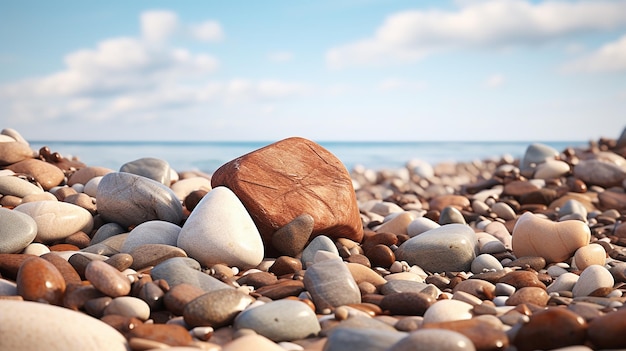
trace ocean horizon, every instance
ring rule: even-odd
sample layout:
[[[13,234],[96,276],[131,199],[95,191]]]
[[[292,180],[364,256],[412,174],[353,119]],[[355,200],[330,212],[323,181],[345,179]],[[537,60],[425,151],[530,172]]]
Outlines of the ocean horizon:
[[[267,145],[276,141],[55,141],[37,140],[29,142],[33,151],[45,146],[65,157],[76,157],[89,166],[100,166],[117,170],[125,163],[144,157],[153,157],[166,160],[175,171],[200,171],[211,173],[228,161]],[[433,164],[444,162],[466,162],[499,158],[506,156],[521,158],[529,144],[540,143],[552,147],[558,151],[562,151],[568,147],[586,147],[590,143],[586,141],[318,141],[318,143],[336,156],[350,170],[357,166],[361,166],[372,169],[392,169],[404,167],[409,160],[417,159]]]

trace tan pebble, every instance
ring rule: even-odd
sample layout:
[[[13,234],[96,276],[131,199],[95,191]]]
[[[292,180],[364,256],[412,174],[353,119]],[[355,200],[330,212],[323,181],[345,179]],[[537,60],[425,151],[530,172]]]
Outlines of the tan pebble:
[[[506,301],[506,305],[511,306],[516,306],[524,303],[529,304],[533,304],[539,306],[546,306],[548,301],[550,298],[548,294],[544,289],[537,287],[524,287],[514,292]]]
[[[407,229],[409,224],[414,220],[416,216],[413,212],[406,211],[396,215],[390,220],[385,222],[375,230],[378,232],[387,232],[397,234],[408,234]]]
[[[240,351],[245,350],[268,351],[285,351],[284,349],[269,339],[260,335],[256,334],[251,334],[249,335],[245,335],[238,338],[223,345],[222,351]]]
[[[45,193],[37,194],[29,194],[22,198],[22,203],[34,202],[39,201],[58,201],[56,197],[52,194],[48,192],[43,192]]]
[[[90,167],[85,167],[78,170],[71,175],[68,180],[68,185],[71,186],[75,184],[87,184],[88,181],[94,177],[103,176],[109,173],[114,172],[114,170],[102,167],[92,166],[88,166]]]
[[[85,277],[99,290],[105,294],[112,297],[117,297],[126,295],[130,292],[131,286],[129,279],[115,268],[112,266],[102,261],[92,261],[85,267]]]
[[[580,248],[575,252],[574,257],[573,263],[579,270],[583,270],[591,265],[599,265],[604,266],[606,259],[606,252],[603,246],[596,244],[591,244],[587,245]]]
[[[46,243],[64,238],[78,231],[90,232],[93,226],[93,217],[88,211],[78,206],[62,202],[42,201],[23,203],[15,208],[16,211],[20,211],[27,214],[33,218],[37,224],[38,230],[36,240]]]
[[[66,260],[60,256],[55,253],[51,252],[52,253],[46,253],[40,256],[42,258],[53,264],[62,275],[67,285],[74,284],[80,284],[81,280],[80,276],[70,263]]]
[[[31,175],[45,190],[49,190],[63,182],[65,177],[63,171],[54,165],[37,159],[28,159],[13,164],[7,167],[17,173],[22,173]]]
[[[162,343],[169,346],[187,346],[191,344],[193,340],[187,329],[179,325],[165,324],[141,324],[134,328],[126,335],[129,340],[133,338],[139,338],[156,342]]]
[[[357,284],[362,282],[366,282],[370,283],[376,287],[378,287],[386,283],[387,280],[372,270],[367,267],[357,263],[346,263],[347,266],[352,276],[355,280]]]
[[[186,283],[182,283],[177,285],[173,287],[164,295],[163,300],[165,306],[169,311],[178,316],[182,316],[184,311],[185,306],[191,301],[200,296],[205,294],[205,291],[195,286]]]
[[[545,258],[548,263],[565,261],[572,256],[577,249],[589,244],[590,236],[591,235],[589,227],[584,223],[580,221],[574,220],[559,222],[554,222],[540,217],[529,212],[525,212],[518,220],[513,230],[512,241],[512,248],[515,255],[519,257],[526,256],[540,256]]]
[[[114,298],[105,308],[104,311],[104,315],[119,315],[136,318],[140,320],[145,321],[149,318],[150,314],[150,308],[146,302],[138,298],[130,296],[122,296]]]

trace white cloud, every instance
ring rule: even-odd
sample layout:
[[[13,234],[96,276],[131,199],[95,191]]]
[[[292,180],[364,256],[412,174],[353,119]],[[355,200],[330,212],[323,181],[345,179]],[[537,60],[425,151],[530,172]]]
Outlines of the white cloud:
[[[177,14],[171,11],[161,10],[154,10],[150,11],[147,11],[141,14],[140,18],[142,34],[143,38],[150,42],[161,43],[169,39],[178,29],[178,18]]]
[[[543,42],[585,32],[613,29],[626,26],[626,1],[579,1],[575,2],[547,1],[538,3],[522,0],[488,0],[461,2],[457,11],[424,10],[406,11],[389,16],[371,37],[330,49],[326,54],[326,62],[330,68],[339,68],[357,64],[375,64],[415,60],[436,51],[452,49],[514,46]]]
[[[404,79],[398,78],[387,78],[379,83],[379,89],[383,91],[402,90],[411,90],[413,91],[417,90],[421,90],[425,88],[426,84],[422,82],[416,82]]]
[[[199,24],[191,26],[190,31],[193,37],[201,41],[210,42],[214,42],[221,41],[224,36],[223,30],[219,22],[210,20]]]
[[[497,88],[503,85],[505,81],[505,77],[501,74],[493,74],[486,79],[485,84],[487,87],[492,88]]]
[[[616,41],[606,44],[593,53],[565,64],[563,68],[565,72],[609,72],[626,71],[626,34]]]
[[[287,62],[292,60],[294,56],[292,52],[286,51],[279,51],[275,52],[269,53],[267,57],[269,61],[280,63]]]

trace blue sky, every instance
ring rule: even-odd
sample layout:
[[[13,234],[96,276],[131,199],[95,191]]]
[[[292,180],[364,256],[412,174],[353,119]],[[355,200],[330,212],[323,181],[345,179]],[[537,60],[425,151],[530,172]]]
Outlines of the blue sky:
[[[295,135],[317,140],[514,140],[533,141],[568,140],[577,141],[618,136],[626,125],[626,1],[540,1],[518,0],[400,1],[337,0],[299,1],[119,1],[101,2],[25,0],[0,2],[0,128],[12,127],[31,140],[276,140]]]

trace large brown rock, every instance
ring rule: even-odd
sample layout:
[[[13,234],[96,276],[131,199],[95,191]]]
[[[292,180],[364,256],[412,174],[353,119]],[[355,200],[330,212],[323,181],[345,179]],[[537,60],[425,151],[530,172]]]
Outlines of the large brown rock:
[[[315,142],[299,137],[291,137],[269,145],[235,159],[221,166],[212,176],[212,187],[225,186],[231,189],[246,207],[262,235],[266,247],[271,246],[271,239],[275,231],[291,222],[295,218],[303,214],[310,214],[314,220],[313,231],[311,237],[321,234],[334,238],[344,237],[359,242],[363,239],[363,230],[355,193],[350,176],[344,165],[331,153]]]

